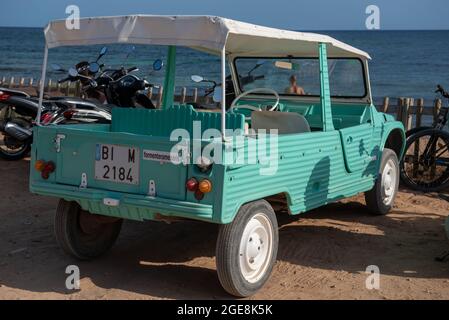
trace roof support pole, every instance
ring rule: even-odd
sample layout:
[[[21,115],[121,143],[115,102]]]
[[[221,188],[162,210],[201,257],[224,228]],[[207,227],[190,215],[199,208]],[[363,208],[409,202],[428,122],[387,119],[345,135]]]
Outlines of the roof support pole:
[[[225,47],[223,47],[221,54],[221,84],[222,82],[221,88],[222,92],[221,107],[221,111],[222,115],[221,120],[221,127],[222,137],[223,141],[226,141],[226,137],[225,133],[226,127],[226,54]]]
[[[325,43],[319,43],[320,77],[320,86],[321,88],[320,93],[321,111],[322,117],[323,131],[330,131],[334,130],[332,113],[331,106],[331,100],[329,78],[328,66],[327,55],[327,48]]]
[[[38,109],[36,123],[38,126],[40,125],[41,113],[43,102],[44,93],[46,77],[47,64],[48,60],[48,47],[49,46],[45,45],[44,55],[43,64],[42,68],[41,81],[39,85],[40,86],[39,91],[39,96]]]
[[[175,83],[176,69],[176,46],[169,46],[168,49],[167,62],[167,66],[164,84],[163,98],[162,103],[161,109],[167,109],[173,106],[174,100]]]

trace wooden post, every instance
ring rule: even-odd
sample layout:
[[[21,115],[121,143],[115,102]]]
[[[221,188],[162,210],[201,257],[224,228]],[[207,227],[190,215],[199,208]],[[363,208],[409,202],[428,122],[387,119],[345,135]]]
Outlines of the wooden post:
[[[196,103],[198,99],[198,88],[194,88],[193,91],[193,102]]]
[[[436,99],[434,105],[433,115],[435,124],[438,119],[438,118],[442,104],[442,103],[441,99]]]
[[[31,79],[30,77],[28,86],[31,87],[33,86],[34,79],[32,77]]]
[[[70,83],[71,82],[67,81],[65,87],[65,93],[68,97],[70,94]]]
[[[401,111],[401,120],[404,126],[405,130],[409,130],[409,112],[410,108],[411,100],[410,98],[405,98],[403,101]]]
[[[383,113],[387,113],[389,105],[389,97],[385,97],[383,102],[382,111]]]
[[[402,107],[404,98],[400,97],[402,98],[398,98],[397,104],[396,119],[398,121],[402,121]]]
[[[51,92],[52,83],[52,79],[49,79],[48,81],[47,88],[47,92]]]
[[[22,77],[19,82],[19,86],[22,87],[24,87],[25,82],[25,78],[23,77]]]
[[[79,80],[78,80],[75,85],[75,96],[77,97],[81,97],[81,84]]]
[[[163,86],[160,86],[159,89],[157,101],[157,108],[161,108],[163,96]]]
[[[417,100],[416,113],[415,111],[416,118],[415,127],[420,127],[422,123],[422,116],[424,109],[424,100],[425,99],[421,98]]]
[[[14,82],[15,80],[13,76],[11,76],[8,87],[11,88],[15,87],[14,86]]]
[[[187,90],[186,87],[183,87],[181,91],[181,98],[180,100],[181,104],[185,104],[186,100],[186,94]]]

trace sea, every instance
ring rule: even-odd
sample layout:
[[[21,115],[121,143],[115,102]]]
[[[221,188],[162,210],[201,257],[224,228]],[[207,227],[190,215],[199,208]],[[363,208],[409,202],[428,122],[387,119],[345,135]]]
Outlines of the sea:
[[[385,97],[403,97],[424,98],[429,106],[435,98],[435,85],[440,84],[449,89],[449,30],[440,31],[318,31],[368,52],[372,58],[370,62],[370,73],[373,96],[377,101]],[[17,79],[22,77],[40,79],[44,47],[43,28],[22,28],[0,27],[0,78],[13,76]],[[152,64],[157,59],[166,59],[166,47],[136,45],[130,54],[130,45],[108,45],[108,54],[100,61],[109,67],[134,66],[139,67],[139,75],[156,84],[163,84],[163,72],[152,72]],[[202,53],[186,48],[178,48],[176,86],[192,86],[191,75],[198,74],[211,79],[219,79],[220,65],[217,57]],[[102,46],[90,46],[86,47],[63,47],[49,50],[49,64],[57,63],[67,69],[81,61],[95,61]],[[56,80],[64,76],[49,69],[48,77]]]

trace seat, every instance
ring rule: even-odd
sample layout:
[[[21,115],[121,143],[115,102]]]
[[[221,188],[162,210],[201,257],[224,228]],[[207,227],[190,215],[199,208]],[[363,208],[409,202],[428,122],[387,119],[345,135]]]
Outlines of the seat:
[[[288,112],[266,111],[253,111],[251,114],[251,123],[252,129],[257,131],[263,129],[268,130],[273,129],[277,129],[279,134],[287,134],[300,133],[311,132],[309,124],[305,118],[301,115],[295,112]]]

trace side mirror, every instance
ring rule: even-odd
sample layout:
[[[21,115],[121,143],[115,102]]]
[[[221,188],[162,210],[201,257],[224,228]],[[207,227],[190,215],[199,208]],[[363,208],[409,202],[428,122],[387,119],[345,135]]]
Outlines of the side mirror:
[[[107,53],[108,49],[107,47],[103,47],[101,50],[99,55],[102,56],[103,56]]]
[[[196,83],[199,83],[204,81],[204,78],[202,76],[196,75],[192,75],[191,78],[192,81]]]
[[[51,64],[51,69],[52,67],[53,71],[64,72],[66,71],[58,64]]]
[[[162,60],[160,59],[158,59],[154,61],[153,66],[153,70],[156,71],[160,71],[162,69],[163,65],[164,65]]]
[[[103,47],[100,52],[98,57],[96,61],[97,62],[107,53],[108,49],[107,47]]]
[[[68,73],[70,77],[78,77],[79,75],[78,71],[77,70],[77,69],[72,67],[72,68],[69,69]]]
[[[89,69],[91,73],[97,73],[100,69],[100,65],[98,63],[94,62],[95,63],[90,63],[89,65]]]
[[[222,88],[221,86],[216,86],[213,93],[213,101],[217,103],[221,102],[223,101]]]

